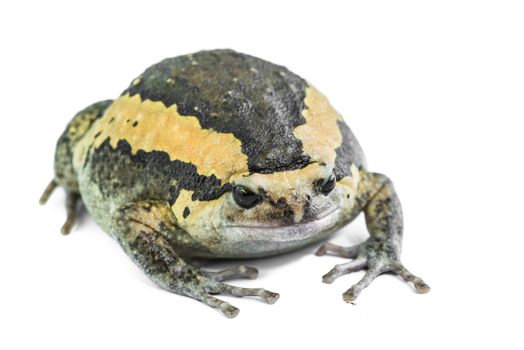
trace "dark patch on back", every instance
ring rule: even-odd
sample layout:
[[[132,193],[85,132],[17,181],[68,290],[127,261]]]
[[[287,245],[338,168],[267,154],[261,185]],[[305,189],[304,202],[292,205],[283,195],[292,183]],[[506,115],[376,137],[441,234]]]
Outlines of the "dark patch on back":
[[[119,141],[116,148],[112,147],[108,138],[97,148],[92,150],[89,163],[92,180],[97,183],[104,196],[110,197],[116,193],[133,192],[128,200],[131,201],[157,199],[164,200],[173,205],[182,189],[193,191],[192,200],[206,201],[215,199],[231,189],[230,183],[223,184],[214,175],[204,176],[198,173],[195,165],[177,160],[171,161],[168,154],[162,151],[155,151],[147,152],[140,150],[133,155],[130,144],[124,140]]]
[[[184,211],[183,212],[183,218],[188,218],[186,217],[190,215],[190,211],[188,207],[185,207]]]
[[[138,125],[138,121],[136,121],[131,125],[134,127],[136,127]]]
[[[231,133],[242,142],[242,150],[247,155],[249,172],[268,173],[302,168],[310,163],[310,157],[304,154],[301,141],[293,135],[293,128],[306,122],[301,113],[306,107],[304,103],[307,84],[304,80],[284,67],[250,56],[229,50],[214,50],[195,53],[192,57],[182,56],[166,59],[148,68],[123,94],[127,93],[131,96],[139,94],[143,100],[162,101],[167,107],[176,104],[180,115],[197,117],[202,127],[226,133]]]
[[[361,147],[353,133],[344,121],[338,120],[337,124],[342,136],[342,144],[336,149],[335,170],[337,181],[346,176],[352,176],[351,171],[351,164],[355,164],[357,168],[361,168],[365,166],[365,159]]]

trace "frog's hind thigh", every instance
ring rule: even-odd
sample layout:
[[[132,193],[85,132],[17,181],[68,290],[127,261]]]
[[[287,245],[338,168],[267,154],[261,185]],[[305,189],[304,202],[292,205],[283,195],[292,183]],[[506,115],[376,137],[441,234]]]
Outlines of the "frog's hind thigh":
[[[58,140],[55,152],[55,162],[54,160],[55,175],[44,191],[40,199],[40,204],[45,204],[56,187],[63,187],[66,192],[66,207],[67,217],[65,222],[61,229],[62,234],[66,235],[70,232],[75,222],[77,211],[77,204],[81,199],[77,177],[76,173],[73,166],[73,155],[76,144],[81,140],[97,119],[101,117],[112,101],[108,100],[93,104],[76,114]]]

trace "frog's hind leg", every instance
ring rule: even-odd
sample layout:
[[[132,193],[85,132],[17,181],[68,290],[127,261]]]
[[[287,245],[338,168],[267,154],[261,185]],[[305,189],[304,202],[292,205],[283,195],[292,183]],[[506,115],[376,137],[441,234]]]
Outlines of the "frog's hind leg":
[[[81,197],[80,197],[79,193],[72,191],[66,191],[66,214],[67,212],[66,220],[61,228],[61,234],[65,235],[69,234],[76,220],[77,214],[77,205]],[[42,194],[39,201],[40,205],[45,205],[52,194],[58,185],[57,181],[54,178],[48,185]]]
[[[56,146],[54,163],[55,175],[53,179],[46,188],[40,198],[40,204],[45,204],[57,186],[63,187],[66,192],[66,203],[67,217],[65,222],[61,229],[62,234],[67,235],[71,230],[75,222],[77,211],[77,204],[81,198],[77,176],[73,164],[73,156],[76,144],[84,137],[95,121],[101,117],[112,101],[109,100],[96,103],[89,106],[75,115],[66,128],[60,137]]]

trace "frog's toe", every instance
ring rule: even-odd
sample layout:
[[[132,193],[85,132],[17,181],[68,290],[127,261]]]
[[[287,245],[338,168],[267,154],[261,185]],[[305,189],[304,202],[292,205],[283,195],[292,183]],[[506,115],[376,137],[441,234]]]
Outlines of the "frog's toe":
[[[405,281],[413,284],[417,292],[421,294],[424,294],[429,292],[431,288],[419,277],[414,275],[410,272],[399,262],[393,265],[392,271],[400,277]]]
[[[239,297],[252,296],[258,297],[263,301],[269,304],[275,303],[279,299],[279,294],[271,292],[261,288],[244,288],[230,285],[211,279],[205,279],[203,285],[200,285],[195,292],[190,294],[190,296],[222,312],[226,317],[231,318],[235,317],[239,314],[239,309],[232,305],[215,297],[214,295],[227,295]]]
[[[69,234],[76,220],[77,205],[80,198],[80,194],[76,192],[66,191],[66,209],[67,215],[66,220],[61,228],[61,234],[65,235]],[[46,204],[51,195],[58,186],[58,182],[54,179],[49,183],[39,199],[39,203],[42,205]]]
[[[368,269],[363,278],[359,282],[355,284],[345,292],[344,292],[342,296],[344,301],[351,303],[356,300],[356,299],[362,290],[369,286],[374,279],[386,270],[386,269],[382,267],[375,266]]]
[[[196,296],[196,298],[204,303],[209,306],[219,310],[222,314],[229,318],[233,318],[237,316],[240,310],[234,306],[228,303],[210,295],[206,293],[201,294]]]
[[[345,292],[343,294],[343,300],[349,303],[351,303],[356,300],[362,290],[369,286],[375,278],[376,278],[381,274],[387,272],[391,272],[398,275],[407,282],[411,282],[418,293],[426,293],[430,291],[430,287],[419,277],[412,274],[398,261],[391,261],[388,259],[384,259],[384,260],[374,264],[370,267],[369,267],[365,274],[359,282],[355,284]]]
[[[326,242],[319,247],[315,254],[315,255],[320,256],[324,255],[329,254],[345,258],[354,258],[358,255],[361,245],[361,244],[356,245],[348,247],[345,247]]]
[[[271,292],[262,288],[246,288],[234,286],[222,283],[220,283],[214,291],[214,292],[226,295],[237,296],[235,297],[253,296],[258,297],[268,304],[273,304],[280,298],[278,293]]]
[[[77,204],[80,198],[80,194],[73,192],[67,192],[66,197],[66,205],[67,215],[66,220],[61,229],[61,234],[65,235],[69,234],[76,220]]]
[[[45,189],[41,196],[39,200],[39,203],[42,205],[46,204],[51,195],[54,191],[58,185],[56,181],[54,179],[50,181],[50,182]]]
[[[337,265],[321,278],[324,283],[331,283],[337,278],[343,275],[362,270],[366,267],[367,263],[365,258],[359,258],[355,260],[347,263]]]
[[[256,279],[258,276],[258,270],[254,267],[246,265],[239,265],[233,267],[227,268],[219,271],[213,272],[205,272],[209,275],[215,280],[220,282],[225,281],[237,279]]]

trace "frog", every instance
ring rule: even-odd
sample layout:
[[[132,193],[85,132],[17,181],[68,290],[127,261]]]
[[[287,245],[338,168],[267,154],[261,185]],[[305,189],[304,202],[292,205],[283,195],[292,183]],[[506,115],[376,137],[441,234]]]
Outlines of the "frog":
[[[259,273],[255,267],[242,264],[216,271],[208,271],[194,262],[200,259],[254,259],[282,254],[320,243],[317,256],[329,254],[348,259],[345,263],[336,265],[321,278],[324,283],[331,283],[340,276],[359,271],[365,271],[363,278],[343,293],[343,300],[351,304],[375,278],[384,273],[393,273],[413,285],[416,292],[425,294],[431,289],[423,280],[406,269],[400,259],[403,231],[403,216],[400,202],[392,182],[385,174],[368,171],[363,150],[350,128],[324,95],[311,84],[285,67],[253,56],[227,49],[217,49],[169,58],[152,65],[131,81],[130,85],[115,99],[94,103],[75,115],[57,141],[54,162],[54,177],[40,198],[41,205],[46,202],[55,188],[62,187],[65,191],[66,220],[60,231],[67,235],[74,225],[81,203],[98,225],[118,242],[128,256],[157,285],[171,292],[189,297],[217,309],[227,317],[235,317],[240,310],[217,296],[254,297],[272,305],[280,295],[262,288],[245,288],[226,283],[235,279],[255,279]],[[360,215],[364,213],[369,237],[362,243],[347,247],[329,243],[329,237]]]

